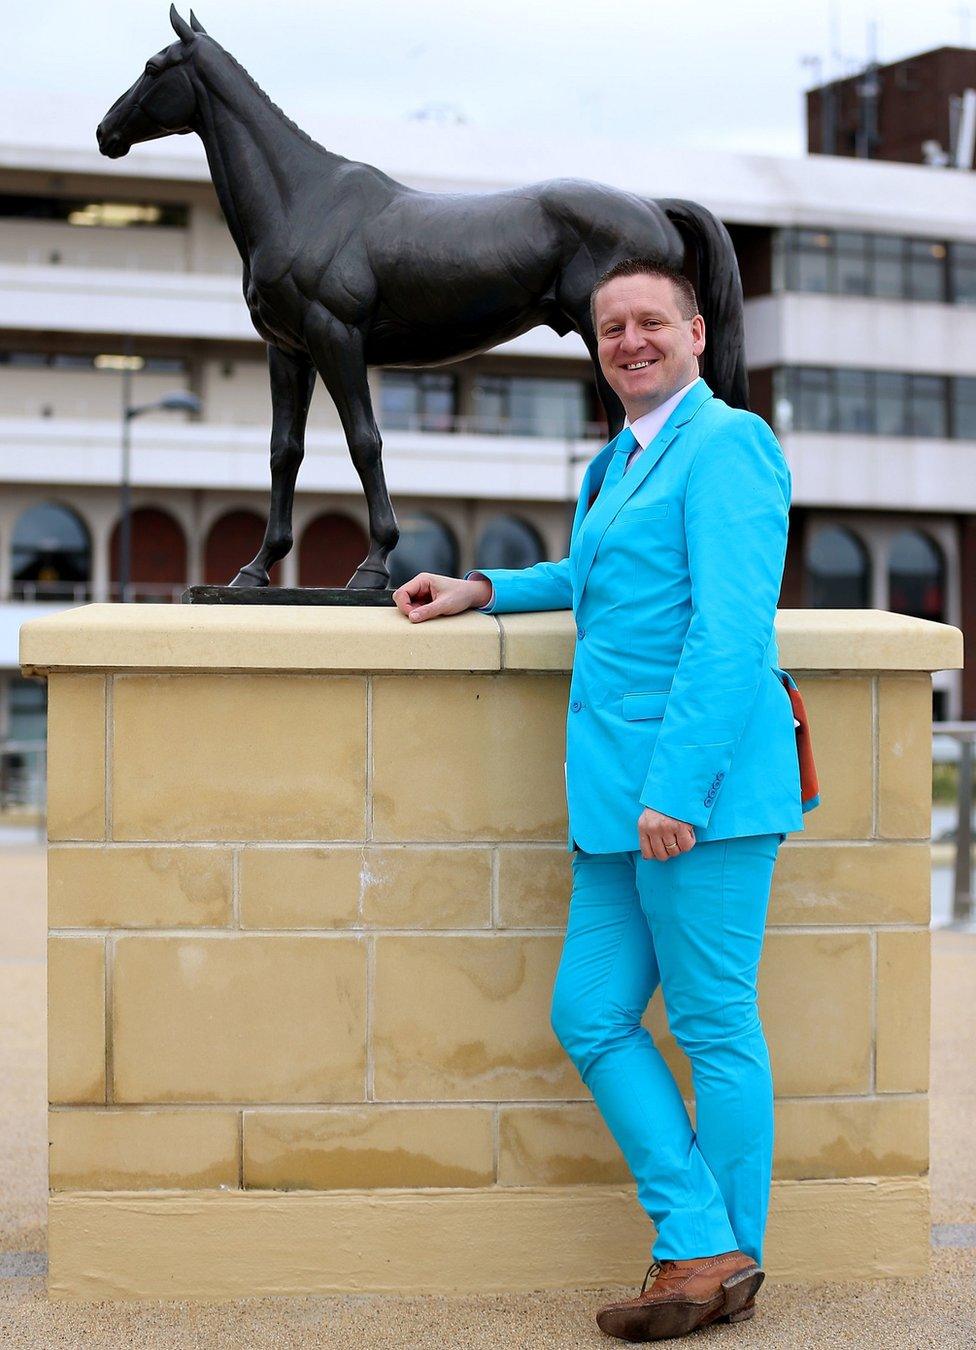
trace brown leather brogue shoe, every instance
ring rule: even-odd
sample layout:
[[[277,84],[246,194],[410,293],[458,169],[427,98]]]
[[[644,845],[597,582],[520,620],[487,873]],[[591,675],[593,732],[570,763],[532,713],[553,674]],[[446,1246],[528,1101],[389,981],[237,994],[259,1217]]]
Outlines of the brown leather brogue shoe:
[[[764,1278],[764,1273],[752,1259],[741,1251],[736,1250],[707,1257],[653,1262],[646,1275],[639,1295],[632,1299],[606,1306],[597,1313],[597,1324],[606,1334],[624,1340],[640,1342],[679,1337],[720,1320],[734,1322],[747,1320],[754,1315],[756,1293]],[[653,1270],[657,1274],[649,1290],[646,1285]]]

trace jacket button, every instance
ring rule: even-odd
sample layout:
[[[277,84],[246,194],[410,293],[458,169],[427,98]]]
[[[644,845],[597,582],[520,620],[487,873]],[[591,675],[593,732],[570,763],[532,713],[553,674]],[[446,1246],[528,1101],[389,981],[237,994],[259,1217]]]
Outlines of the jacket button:
[[[571,704],[571,711],[575,713],[579,712],[583,706],[581,702],[577,701],[573,701]]]

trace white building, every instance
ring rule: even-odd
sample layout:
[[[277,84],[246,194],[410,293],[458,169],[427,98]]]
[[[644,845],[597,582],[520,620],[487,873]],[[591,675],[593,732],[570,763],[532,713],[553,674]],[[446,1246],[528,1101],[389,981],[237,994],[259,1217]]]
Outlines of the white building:
[[[976,179],[951,170],[823,157],[789,158],[648,151],[636,161],[604,141],[531,146],[462,126],[410,123],[384,128],[358,124],[333,128],[329,147],[372,163],[411,185],[449,191],[488,190],[561,175],[597,179],[649,196],[690,197],[713,209],[731,229],[743,275],[753,407],[773,422],[793,469],[794,507],[782,605],[876,606],[946,620],[976,639]],[[175,601],[188,583],[227,582],[258,548],[267,504],[270,403],[263,351],[241,296],[239,259],[221,219],[202,155],[185,141],[134,147],[127,158],[109,163],[92,149],[0,147],[0,740],[43,736],[43,686],[17,676],[17,630],[37,610],[117,595],[121,413],[124,378],[136,405],[185,388],[203,399],[200,417],[152,413],[133,421],[133,599]],[[385,443],[386,472],[403,531],[397,580],[423,567],[449,572],[563,556],[582,465],[602,444],[601,419],[582,342],[539,329],[482,357],[430,372],[373,371],[371,384]],[[365,505],[330,399],[318,385],[295,503],[295,548],[278,569],[282,585],[343,584],[366,552]],[[976,717],[976,677],[937,676],[938,715]]]

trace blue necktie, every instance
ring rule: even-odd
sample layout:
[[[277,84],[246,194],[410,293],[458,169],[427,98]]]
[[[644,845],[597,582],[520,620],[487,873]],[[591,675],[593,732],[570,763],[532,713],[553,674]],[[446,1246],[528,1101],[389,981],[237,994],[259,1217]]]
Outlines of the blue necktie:
[[[638,443],[630,427],[625,427],[618,437],[615,447],[613,458],[607,470],[600,493],[604,495],[614,488],[621,480],[626,469],[628,456],[637,447]]]

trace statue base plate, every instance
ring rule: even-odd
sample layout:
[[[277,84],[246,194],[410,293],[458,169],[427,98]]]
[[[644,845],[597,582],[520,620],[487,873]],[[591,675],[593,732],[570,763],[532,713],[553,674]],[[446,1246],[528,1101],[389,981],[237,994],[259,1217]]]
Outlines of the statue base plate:
[[[392,589],[376,590],[349,589],[344,587],[305,588],[299,587],[236,587],[212,585],[196,585],[188,588],[181,594],[181,602],[185,604],[264,605],[323,605],[355,607],[368,606],[395,606]]]

